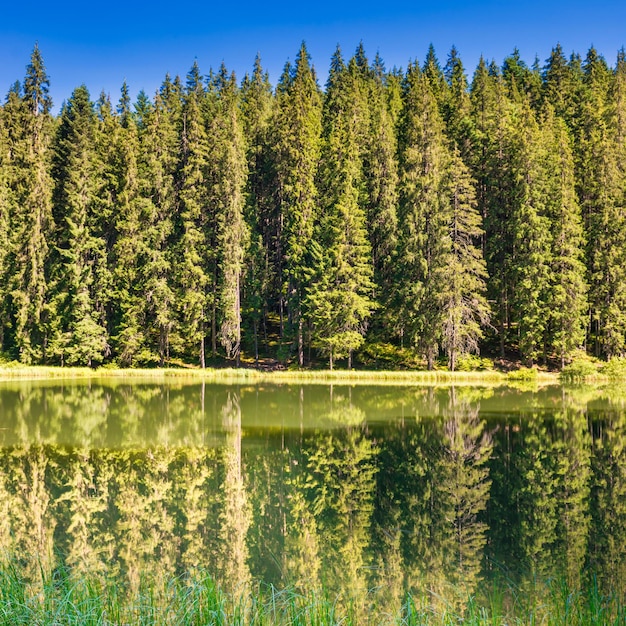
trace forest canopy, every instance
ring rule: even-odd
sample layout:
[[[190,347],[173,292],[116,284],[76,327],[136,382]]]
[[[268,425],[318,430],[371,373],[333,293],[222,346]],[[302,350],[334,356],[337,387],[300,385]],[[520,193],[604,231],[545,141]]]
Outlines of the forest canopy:
[[[288,63],[274,87],[258,58],[240,82],[224,65],[204,75],[195,62],[185,78],[166,76],[156,94],[140,93],[132,103],[126,83],[116,103],[104,92],[94,99],[84,85],[77,87],[54,116],[42,53],[35,46],[23,80],[12,85],[0,110],[0,349],[3,357],[29,364],[96,365],[108,362],[131,366],[184,362],[204,366],[211,357],[239,363],[242,353],[253,359],[262,355],[303,366],[315,358],[349,360],[374,344],[409,349],[430,368],[441,358],[454,370],[461,356],[471,353],[520,356],[526,363],[549,361],[563,365],[582,349],[604,359],[626,353],[626,56],[622,48],[613,67],[592,47],[584,57],[556,46],[545,63],[526,64],[516,49],[500,66],[481,58],[470,80],[455,47],[441,63],[431,45],[423,63],[409,62],[405,70],[386,68],[379,54],[369,61],[361,44],[349,59],[338,48],[331,59],[327,83],[322,90],[304,43],[293,64]]]

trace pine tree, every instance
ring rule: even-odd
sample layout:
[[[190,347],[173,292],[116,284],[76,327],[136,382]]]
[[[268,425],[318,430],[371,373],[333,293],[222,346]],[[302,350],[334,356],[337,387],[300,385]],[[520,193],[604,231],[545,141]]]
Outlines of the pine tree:
[[[610,95],[613,78],[604,59],[592,48],[588,53],[583,66],[584,76],[584,95],[580,103],[577,169],[578,190],[587,238],[587,258],[589,277],[589,299],[591,311],[591,332],[596,354],[609,357],[622,354],[626,348],[626,217],[624,210],[623,177],[620,168],[616,137],[617,127]]]
[[[470,113],[471,106],[467,79],[463,65],[457,50],[454,46],[450,52],[445,68],[444,73],[448,86],[441,108],[445,127],[445,131],[451,143],[452,148],[458,150],[462,159],[468,162],[474,137],[474,131]]]
[[[96,118],[87,87],[81,86],[76,89],[62,111],[56,143],[54,170],[56,185],[54,197],[54,212],[57,229],[57,253],[52,265],[52,312],[50,353],[62,364],[81,364],[91,366],[102,361],[110,353],[105,323],[104,309],[100,297],[106,297],[100,292],[99,273],[106,264],[105,242],[95,234],[94,201],[95,190],[93,145],[96,131]]]
[[[479,352],[479,341],[483,335],[483,330],[489,322],[490,315],[489,306],[485,296],[487,272],[480,245],[480,238],[482,234],[482,220],[476,206],[474,183],[457,150],[452,156],[446,182],[451,211],[448,227],[452,246],[446,271],[447,286],[443,295],[444,318],[443,323],[442,346],[448,356],[449,369],[455,371],[457,357],[468,352]]]
[[[12,195],[9,183],[9,173],[10,153],[7,134],[4,119],[4,111],[0,107],[0,300],[1,304],[0,309],[0,349],[4,349],[5,334],[8,329],[10,317],[10,311],[8,305],[8,285],[10,273],[10,267],[7,262],[9,255],[10,218],[13,212],[12,203]]]
[[[392,291],[393,270],[396,262],[397,240],[398,173],[397,162],[397,141],[395,124],[387,102],[389,77],[385,75],[383,60],[377,56],[371,69],[367,72],[361,70],[362,78],[367,83],[366,94],[369,121],[362,150],[362,165],[365,184],[365,207],[369,240],[371,248],[374,283],[376,287],[376,298],[381,303],[389,303]]]
[[[471,89],[472,118],[475,130],[469,162],[473,177],[476,181],[476,198],[479,211],[482,216],[485,233],[483,240],[483,253],[487,266],[488,278],[488,297],[493,303],[493,316],[500,339],[500,352],[503,357],[511,328],[512,268],[513,241],[510,198],[514,187],[513,175],[506,157],[506,149],[511,105],[505,93],[503,82],[496,65],[487,66],[482,57],[473,78]]]
[[[272,253],[273,197],[274,192],[272,184],[273,165],[270,147],[270,123],[274,101],[268,74],[262,70],[260,58],[257,54],[252,76],[245,75],[241,90],[241,102],[244,136],[247,141],[247,164],[248,172],[245,195],[246,199],[245,213],[246,221],[250,234],[250,244],[246,260],[247,265],[243,288],[244,323],[251,323],[254,346],[255,361],[259,359],[259,336],[261,323],[266,326],[266,317],[271,285],[275,280],[274,269],[270,263]]]
[[[547,177],[546,213],[550,223],[552,285],[548,306],[549,312],[546,345],[560,357],[562,368],[573,351],[581,347],[584,341],[587,318],[587,286],[585,278],[584,251],[585,246],[580,208],[575,192],[574,163],[570,135],[564,121],[555,117],[549,105],[540,121],[547,144],[547,161],[545,165]]]
[[[149,348],[157,353],[160,366],[169,358],[173,334],[175,346],[178,342],[174,285],[174,220],[177,207],[176,180],[180,144],[181,96],[179,88],[167,77],[155,97],[154,105],[141,117],[143,131],[140,135],[140,157],[138,163],[140,193],[143,200],[143,213],[145,218],[140,281],[145,291],[144,306],[144,317]]]
[[[304,325],[303,304],[307,293],[310,271],[307,254],[317,213],[317,191],[315,183],[319,159],[321,124],[321,95],[305,44],[303,43],[297,56],[294,68],[287,66],[278,86],[274,123],[275,145],[278,218],[277,242],[279,246],[278,261],[278,272],[281,283],[280,311],[282,319],[285,304],[288,311],[288,325],[286,336],[295,338],[299,366],[304,364]]]
[[[451,250],[448,228],[450,214],[448,200],[443,190],[449,159],[443,136],[443,128],[436,99],[431,88],[431,80],[415,66],[409,66],[406,78],[404,112],[400,130],[399,148],[400,152],[399,270],[396,280],[397,331],[425,356],[430,370],[433,366],[441,344],[443,325],[442,297],[446,288],[446,268]]]
[[[550,57],[546,60],[546,64],[543,69],[543,102],[552,106],[556,115],[563,118],[571,129],[575,122],[576,106],[581,94],[582,82],[574,67],[565,58],[561,44],[552,49]]]
[[[546,205],[548,201],[546,158],[545,146],[541,132],[527,99],[524,104],[516,104],[513,110],[510,130],[507,141],[507,157],[514,182],[514,186],[508,200],[510,209],[512,237],[511,273],[512,285],[511,316],[516,321],[520,353],[532,364],[542,352],[544,335],[550,310],[549,295],[552,280],[550,223]]]
[[[208,200],[216,245],[215,288],[216,292],[214,298],[215,305],[214,324],[219,320],[219,331],[213,333],[214,340],[218,339],[225,350],[227,358],[239,361],[241,345],[241,283],[244,266],[244,257],[248,242],[248,232],[244,219],[244,189],[247,173],[247,166],[243,136],[241,127],[237,87],[234,75],[229,77],[223,65],[215,81],[215,111],[209,127],[209,150],[212,157],[207,169],[209,189]]]
[[[41,361],[46,357],[46,335],[45,326],[47,283],[45,272],[52,229],[52,208],[50,168],[50,143],[53,129],[52,120],[49,113],[52,103],[48,94],[49,82],[39,49],[36,45],[27,69],[21,101],[10,95],[4,114],[15,118],[8,122],[10,150],[13,156],[11,165],[12,175],[11,185],[14,191],[15,207],[9,229],[11,240],[8,247],[10,251],[8,262],[11,268],[11,275],[7,285],[14,319],[13,340],[16,352],[20,360],[26,363]]]
[[[111,254],[115,317],[114,322],[114,350],[122,365],[136,365],[141,358],[141,352],[144,347],[145,323],[143,317],[143,302],[145,289],[141,282],[140,254],[144,246],[143,239],[145,232],[143,226],[142,204],[139,194],[138,161],[139,147],[138,129],[132,114],[128,86],[124,82],[118,107],[118,121],[114,141],[115,174],[117,193],[115,211],[115,228],[114,243]]]
[[[178,292],[177,296],[182,318],[181,329],[188,350],[198,351],[200,365],[205,368],[205,338],[209,304],[206,291],[210,281],[207,271],[207,254],[213,254],[213,249],[207,249],[205,231],[208,218],[208,205],[206,179],[206,167],[209,156],[203,108],[203,103],[206,96],[198,66],[195,62],[188,76],[183,112],[182,151],[182,161],[180,175],[179,255],[182,260],[178,268]]]
[[[307,303],[315,334],[324,351],[329,354],[331,370],[334,356],[348,355],[351,367],[352,352],[361,345],[374,304],[371,298],[373,271],[370,246],[367,237],[364,203],[364,182],[359,140],[367,127],[366,84],[362,79],[358,61],[354,57],[346,69],[338,49],[330,74],[325,105],[322,156],[320,171],[320,189],[324,204],[316,238],[320,242],[323,253],[322,268],[311,290]]]

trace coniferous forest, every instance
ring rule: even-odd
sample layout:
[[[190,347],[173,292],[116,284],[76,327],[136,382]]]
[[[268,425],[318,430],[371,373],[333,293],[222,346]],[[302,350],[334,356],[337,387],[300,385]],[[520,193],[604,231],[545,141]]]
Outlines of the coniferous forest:
[[[311,361],[358,357],[370,345],[390,345],[413,351],[429,368],[442,359],[453,370],[463,355],[479,352],[563,365],[580,349],[604,359],[626,353],[626,55],[622,48],[613,67],[594,49],[567,57],[558,44],[546,61],[527,66],[516,49],[500,66],[481,59],[471,78],[455,48],[440,62],[431,46],[422,65],[411,61],[405,70],[387,70],[381,58],[368,59],[361,45],[350,59],[335,51],[323,90],[303,44],[293,64],[287,63],[276,86],[272,86],[259,58],[241,82],[223,66],[204,75],[195,62],[185,79],[167,77],[153,97],[141,91],[134,103],[124,83],[118,100],[77,87],[53,116],[47,74],[39,48],[35,47],[23,81],[14,83],[0,109],[0,345],[4,357],[26,363],[93,366],[109,362],[131,366],[184,362],[204,366],[209,359],[272,358],[302,366]]]

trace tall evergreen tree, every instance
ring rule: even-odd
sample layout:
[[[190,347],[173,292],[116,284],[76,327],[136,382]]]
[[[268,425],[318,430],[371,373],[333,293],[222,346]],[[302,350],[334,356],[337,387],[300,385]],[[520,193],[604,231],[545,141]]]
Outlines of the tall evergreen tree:
[[[4,110],[0,107],[0,300],[1,304],[0,309],[0,349],[4,349],[5,333],[8,329],[10,317],[10,308],[8,304],[8,281],[10,274],[10,267],[7,261],[9,254],[9,248],[10,218],[13,212],[11,199],[12,195],[9,183],[9,173],[10,153],[7,134],[4,119]]]
[[[371,250],[377,301],[388,304],[392,291],[393,269],[396,262],[397,240],[398,173],[397,160],[397,140],[395,124],[387,102],[389,83],[381,57],[377,56],[372,67],[367,73],[361,70],[362,79],[367,84],[366,95],[368,110],[368,127],[365,133],[362,159],[363,175],[365,183],[365,206],[369,239]]]
[[[512,172],[506,157],[506,149],[511,105],[505,93],[504,85],[497,66],[488,66],[481,57],[473,79],[470,95],[475,132],[469,161],[473,176],[476,181],[476,197],[479,211],[482,215],[484,228],[483,251],[489,277],[488,284],[488,297],[493,303],[493,316],[500,341],[500,352],[503,357],[511,327],[512,269],[512,228],[510,199],[514,185]]]
[[[138,168],[139,142],[137,125],[132,113],[128,87],[124,82],[118,107],[118,121],[114,138],[115,174],[117,193],[115,212],[115,241],[111,253],[111,261],[113,269],[113,287],[115,303],[114,336],[114,349],[122,365],[132,365],[137,363],[144,345],[145,322],[143,316],[143,304],[145,288],[140,281],[140,255],[144,246],[143,240],[145,233],[143,226],[142,203],[140,197]]]
[[[400,155],[399,257],[401,261],[396,279],[396,318],[400,335],[425,356],[430,370],[441,346],[443,313],[442,300],[445,284],[445,273],[451,247],[447,232],[449,209],[443,189],[449,158],[444,141],[442,124],[436,99],[431,87],[431,79],[417,67],[413,65],[407,70],[403,119],[401,124],[399,145]]]
[[[228,359],[235,358],[239,364],[241,341],[241,284],[244,266],[244,258],[248,243],[248,232],[244,218],[244,190],[247,173],[247,163],[239,109],[239,96],[234,75],[228,76],[226,69],[223,65],[214,83],[216,108],[209,126],[209,148],[211,156],[207,172],[209,191],[208,199],[213,225],[217,256],[214,277],[216,293],[214,300],[216,313],[212,316],[214,329],[219,322],[219,330],[213,333],[213,340],[219,339]]]
[[[47,281],[45,273],[52,229],[52,208],[50,168],[50,143],[54,124],[49,114],[52,103],[48,94],[49,82],[38,46],[33,51],[24,82],[23,92],[19,100],[16,94],[10,95],[5,110],[5,115],[14,119],[8,120],[9,144],[11,155],[11,184],[15,200],[14,209],[9,228],[10,237],[8,262],[11,268],[7,294],[10,298],[14,322],[13,329],[13,342],[16,355],[25,363],[38,362],[46,357],[46,341],[45,320]]]
[[[448,356],[448,365],[450,370],[455,371],[458,356],[466,353],[479,351],[479,341],[483,335],[483,330],[489,322],[490,316],[489,306],[486,297],[486,284],[487,272],[480,245],[480,238],[483,233],[482,220],[476,205],[474,182],[458,151],[452,153],[446,184],[450,207],[450,215],[448,227],[451,247],[447,269],[447,283],[443,296],[444,318],[443,323],[442,346]]]
[[[182,157],[180,176],[180,185],[179,248],[178,253],[182,261],[178,267],[177,277],[179,306],[181,313],[181,331],[188,351],[197,352],[200,365],[204,368],[206,363],[205,350],[206,324],[208,313],[207,288],[210,282],[207,272],[206,254],[213,254],[213,249],[207,249],[204,230],[208,220],[208,206],[206,178],[206,169],[209,156],[203,107],[206,96],[197,62],[194,64],[188,76],[183,108]]]
[[[549,106],[540,121],[547,146],[545,169],[547,177],[546,213],[550,223],[552,285],[549,297],[547,334],[545,340],[546,348],[556,353],[563,367],[572,352],[583,345],[587,318],[587,284],[585,278],[584,251],[585,246],[580,208],[575,192],[574,165],[570,134],[563,120],[556,117]]]
[[[308,302],[315,333],[325,352],[329,353],[331,370],[334,356],[348,355],[350,368],[353,351],[361,346],[374,303],[371,298],[373,292],[371,251],[367,237],[364,203],[364,182],[359,139],[367,127],[366,84],[363,80],[357,57],[353,58],[346,69],[338,49],[331,69],[325,104],[320,189],[324,204],[317,235],[323,251],[322,266],[309,296]]]
[[[620,169],[616,138],[616,122],[610,96],[613,78],[605,60],[591,47],[583,64],[584,78],[584,94],[580,104],[577,170],[578,190],[586,230],[592,341],[597,354],[609,357],[622,354],[626,348],[626,223],[626,214],[624,210],[623,177]]]
[[[140,192],[143,203],[143,213],[145,217],[140,281],[144,290],[144,316],[149,349],[155,351],[162,366],[169,357],[173,334],[175,346],[177,342],[177,331],[174,282],[174,220],[177,207],[176,180],[180,142],[181,108],[181,92],[168,75],[155,97],[154,105],[142,116],[140,140],[141,149],[138,164]]]
[[[288,325],[286,336],[295,338],[299,366],[304,364],[304,316],[303,305],[307,292],[310,273],[310,263],[307,254],[317,213],[317,191],[315,183],[319,159],[321,126],[321,95],[305,44],[303,43],[297,56],[294,69],[287,67],[278,86],[274,125],[276,141],[275,147],[278,218],[279,264],[278,268],[281,284],[280,310],[282,319],[283,306],[288,306]]]
[[[243,300],[244,316],[252,327],[255,359],[259,358],[259,336],[261,323],[266,327],[266,318],[271,286],[275,279],[275,271],[270,261],[272,254],[273,197],[274,193],[272,182],[273,164],[270,139],[270,123],[274,101],[268,74],[262,68],[260,58],[257,54],[252,76],[245,75],[241,90],[241,105],[243,116],[244,137],[247,141],[247,161],[248,173],[246,187],[246,202],[245,211],[246,221],[250,234],[250,245],[246,260],[247,267],[243,288]]]
[[[54,170],[56,185],[54,199],[55,221],[57,225],[57,251],[52,270],[52,309],[50,354],[62,363],[92,365],[101,362],[110,353],[104,313],[98,281],[100,268],[106,264],[105,242],[94,234],[94,195],[95,191],[93,147],[96,129],[96,118],[87,87],[81,86],[76,89],[62,111],[56,143]]]

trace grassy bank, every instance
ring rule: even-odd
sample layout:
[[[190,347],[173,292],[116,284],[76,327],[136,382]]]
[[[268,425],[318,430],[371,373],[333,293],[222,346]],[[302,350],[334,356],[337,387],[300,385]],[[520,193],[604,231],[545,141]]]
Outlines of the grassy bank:
[[[400,371],[360,370],[260,370],[249,368],[220,368],[212,369],[188,368],[120,369],[107,366],[95,369],[79,367],[27,366],[17,364],[0,365],[0,381],[17,380],[81,380],[92,379],[143,380],[155,382],[163,382],[174,379],[203,380],[208,382],[240,384],[261,383],[292,384],[327,384],[331,383],[357,385],[500,385],[510,383],[528,382],[542,384],[554,384],[558,382],[558,375],[554,373],[522,369],[507,373],[495,370],[467,371],[456,371],[440,370],[426,371],[404,370]]]
[[[531,599],[506,586],[494,586],[489,595],[482,600],[472,597],[453,607],[444,598],[430,595],[408,596],[396,606],[347,601],[335,592],[321,591],[302,594],[293,589],[278,590],[271,586],[260,586],[253,590],[230,594],[222,590],[210,576],[203,574],[171,579],[159,585],[142,584],[134,591],[129,591],[125,585],[106,582],[97,577],[74,576],[66,570],[56,570],[33,586],[21,578],[16,567],[6,563],[0,566],[0,625],[39,625],[63,624],[90,625],[120,624],[182,625],[335,626],[380,625],[415,626],[456,625],[495,626],[535,624],[578,626],[597,624],[618,626],[626,623],[626,607],[618,594],[602,595],[593,581],[586,589],[572,590],[562,581],[549,581],[541,590],[541,597]],[[371,591],[380,598],[380,590]]]

